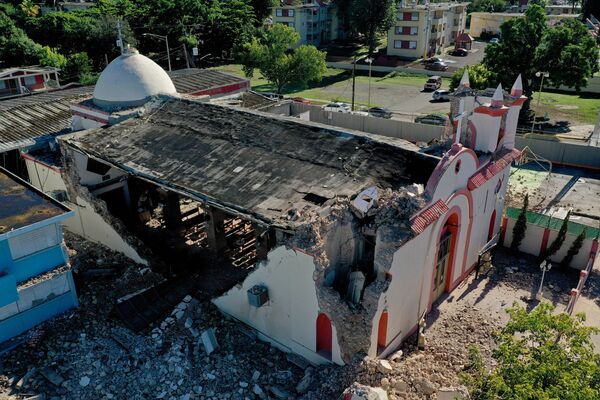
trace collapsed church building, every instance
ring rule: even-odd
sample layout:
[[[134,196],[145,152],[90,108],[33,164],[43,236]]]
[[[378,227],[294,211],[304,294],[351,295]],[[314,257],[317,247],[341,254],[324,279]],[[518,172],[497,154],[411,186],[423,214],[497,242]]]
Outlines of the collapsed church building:
[[[291,118],[211,104],[204,100],[177,95],[167,81],[158,82],[155,71],[146,75],[142,67],[127,78],[129,87],[120,98],[119,82],[100,78],[95,92],[107,96],[87,99],[72,106],[76,128],[89,128],[59,137],[60,161],[27,154],[27,165],[37,176],[50,177],[44,183],[64,192],[65,200],[77,214],[81,230],[93,231],[96,239],[144,263],[144,246],[131,232],[147,242],[154,236],[153,249],[159,248],[163,235],[175,235],[189,254],[218,254],[223,263],[223,274],[230,268],[244,271],[238,283],[211,300],[221,311],[253,328],[263,339],[284,350],[294,352],[315,363],[333,362],[341,365],[359,353],[386,357],[417,329],[419,321],[441,295],[454,289],[474,268],[482,251],[498,239],[511,163],[520,156],[513,146],[518,115],[524,98],[519,77],[509,95],[499,87],[491,98],[479,96],[469,88],[468,76],[464,77],[451,105],[452,134],[446,144],[424,150],[407,141],[334,128]],[[130,73],[140,54],[132,53],[119,57]],[[195,257],[187,259],[192,268],[202,269]],[[120,74],[114,64],[109,74]]]

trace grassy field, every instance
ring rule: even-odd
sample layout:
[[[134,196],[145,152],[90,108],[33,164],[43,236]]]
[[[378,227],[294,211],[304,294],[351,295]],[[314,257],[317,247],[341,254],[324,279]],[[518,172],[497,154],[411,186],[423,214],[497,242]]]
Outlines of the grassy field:
[[[548,114],[551,120],[556,121],[568,121],[572,123],[595,124],[597,120],[600,107],[600,95],[586,94],[575,94],[542,92],[540,99],[538,91],[533,96],[531,104],[533,110],[539,115]],[[540,100],[539,107],[537,106],[539,97]]]
[[[303,97],[309,99],[321,100],[324,102],[334,101],[350,102],[352,80],[350,71],[329,68],[320,82],[310,82],[307,88],[296,85],[286,86],[283,91],[284,95]],[[399,86],[400,85],[418,87],[422,87],[426,78],[418,75],[413,75],[402,73],[391,73],[381,77],[372,76],[371,81],[372,84]],[[252,89],[258,92],[275,92],[275,86],[271,84],[262,76],[258,70],[255,70],[251,83]],[[217,67],[215,69],[237,75],[243,76],[241,65],[233,64]],[[343,89],[344,95],[336,98],[331,98],[331,94],[326,93],[322,88],[334,89]],[[356,77],[357,84],[368,84],[368,76],[361,75]],[[371,105],[378,105],[374,103]]]

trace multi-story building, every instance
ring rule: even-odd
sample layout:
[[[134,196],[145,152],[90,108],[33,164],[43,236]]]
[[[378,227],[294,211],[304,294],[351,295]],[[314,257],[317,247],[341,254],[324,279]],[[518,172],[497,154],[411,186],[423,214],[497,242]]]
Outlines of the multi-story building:
[[[343,37],[342,25],[336,7],[330,2],[325,2],[321,0],[283,0],[279,6],[273,8],[272,19],[274,24],[279,23],[287,25],[295,29],[300,36],[299,44],[310,44],[318,46],[325,44],[333,40]]]
[[[403,1],[399,4],[396,22],[388,33],[387,55],[400,57],[408,59],[415,59],[434,55],[439,52],[442,48],[453,44],[456,38],[465,30],[466,18],[466,8],[468,3],[464,2],[436,3],[431,4],[427,3],[421,4],[417,1],[411,2]]]
[[[524,18],[524,13],[501,13],[479,12],[474,12],[470,14],[471,18],[469,33],[471,36],[476,38],[481,36],[483,32],[486,32],[493,35],[498,35],[500,32],[500,26],[505,22],[512,19]],[[546,18],[548,25],[552,26],[563,20],[571,18],[578,18],[578,14],[559,14],[561,15],[548,14]]]
[[[0,167],[0,344],[53,317],[78,305],[75,287],[70,270],[66,248],[63,243],[62,222],[74,214],[70,209]]]

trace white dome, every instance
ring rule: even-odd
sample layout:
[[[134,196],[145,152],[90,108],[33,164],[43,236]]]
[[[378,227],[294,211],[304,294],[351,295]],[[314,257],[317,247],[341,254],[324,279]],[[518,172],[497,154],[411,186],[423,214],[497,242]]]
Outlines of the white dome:
[[[141,105],[151,96],[161,93],[174,94],[176,90],[169,76],[160,66],[150,59],[142,55],[136,49],[128,49],[125,53],[113,60],[102,72],[96,84],[93,95],[95,104],[102,107],[115,107],[115,108]]]

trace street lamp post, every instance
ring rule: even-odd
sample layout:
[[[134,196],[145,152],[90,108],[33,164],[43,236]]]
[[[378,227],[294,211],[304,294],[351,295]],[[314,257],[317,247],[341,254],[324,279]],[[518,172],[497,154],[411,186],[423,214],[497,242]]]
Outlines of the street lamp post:
[[[368,89],[368,108],[370,108],[370,102],[371,94],[370,96],[371,86],[371,72],[372,62],[374,61],[373,58],[369,57],[364,60],[369,64],[369,70]]]
[[[535,73],[536,77],[541,77],[540,89],[539,91],[537,104],[535,109],[539,109],[539,107],[541,96],[543,86],[544,78],[548,78],[549,76],[549,72],[548,72],[539,71]],[[534,113],[534,118],[532,122],[532,128],[531,132],[532,134],[534,130],[535,120],[535,115]]]
[[[166,44],[167,55],[168,61],[168,67],[169,71],[172,71],[171,66],[170,54],[168,41],[168,37],[165,35],[165,36],[149,33],[144,33],[143,36],[148,36],[155,37],[160,39],[165,40]]]
[[[540,269],[542,272],[542,276],[540,284],[536,297],[537,300],[541,301],[543,292],[543,286],[545,275],[545,273],[551,269],[552,265],[549,260],[549,258],[543,261],[540,265]]]

